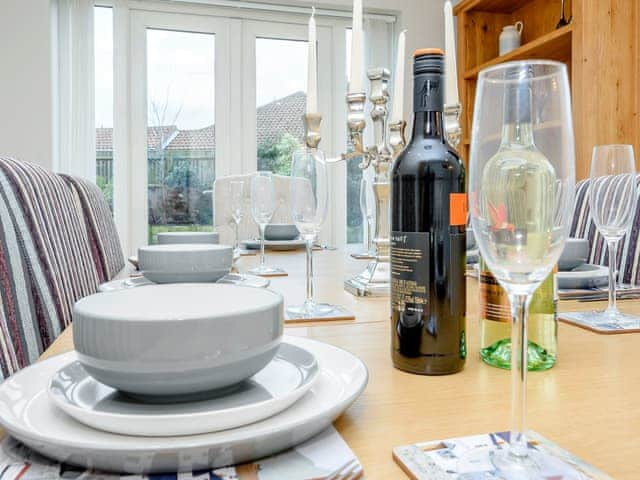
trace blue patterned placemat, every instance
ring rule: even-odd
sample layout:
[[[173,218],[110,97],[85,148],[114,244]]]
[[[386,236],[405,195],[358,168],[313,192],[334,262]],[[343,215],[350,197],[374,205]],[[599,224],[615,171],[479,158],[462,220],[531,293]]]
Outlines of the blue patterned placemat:
[[[63,479],[84,480],[274,480],[355,480],[362,477],[363,469],[356,456],[332,426],[323,432],[292,449],[252,463],[206,471],[141,475],[108,473],[96,471],[59,463],[42,456],[10,437],[6,437],[0,445],[0,480],[59,480]]]
[[[622,323],[602,322],[602,312],[590,311],[584,311],[582,312],[573,312],[559,313],[558,318],[563,322],[601,334],[614,334],[635,333],[640,332],[640,317],[624,314]]]
[[[469,436],[397,447],[393,448],[393,458],[412,480],[503,480],[504,476],[495,469],[489,457],[490,451],[507,446],[510,432],[498,432],[487,434]],[[613,480],[611,477],[593,467],[531,430],[528,434],[530,448],[534,448],[544,454],[544,464],[538,466],[538,478],[552,480]],[[466,453],[479,448],[484,455],[467,460]]]

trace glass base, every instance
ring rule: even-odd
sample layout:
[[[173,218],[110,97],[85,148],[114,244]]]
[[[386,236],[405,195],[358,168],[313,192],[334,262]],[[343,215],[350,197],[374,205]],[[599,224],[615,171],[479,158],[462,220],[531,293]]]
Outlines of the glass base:
[[[315,318],[328,316],[337,309],[331,304],[311,302],[308,301],[303,304],[291,306],[287,308],[287,312],[291,318]]]
[[[247,273],[254,275],[262,276],[266,276],[281,275],[286,274],[285,270],[277,267],[272,267],[265,265],[262,265],[249,269]]]
[[[459,474],[458,480],[472,480],[485,477],[479,477],[477,472],[490,470],[494,470],[494,474],[488,478],[499,478],[505,480],[545,480],[544,472],[542,467],[545,463],[544,455],[539,451],[533,448],[528,448],[526,456],[514,455],[509,445],[500,448],[492,447],[482,447],[474,448],[462,455],[458,461],[458,472],[475,472],[467,474]]]
[[[483,361],[488,364],[495,367],[510,370],[511,366],[511,339],[503,339],[488,347],[481,349],[480,354]],[[528,371],[542,371],[550,369],[555,363],[557,357],[536,343],[529,341],[527,354],[528,358]]]
[[[640,318],[636,316],[623,313],[616,309],[608,309],[604,311],[598,311],[588,312],[588,322],[595,327],[602,326],[614,326],[625,329],[632,328],[640,328]]]

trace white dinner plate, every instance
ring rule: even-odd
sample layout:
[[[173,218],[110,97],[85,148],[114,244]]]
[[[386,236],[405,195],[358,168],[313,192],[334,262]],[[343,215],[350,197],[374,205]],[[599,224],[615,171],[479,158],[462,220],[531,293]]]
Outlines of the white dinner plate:
[[[97,287],[99,292],[105,292],[114,291],[148,285],[154,285],[154,283],[142,276],[137,277],[127,278],[114,280],[101,284]]]
[[[302,348],[284,342],[280,347],[274,359],[262,370],[248,380],[215,396],[197,401],[174,403],[144,403],[99,382],[89,375],[78,361],[72,361],[56,372],[49,385],[49,395],[57,406],[82,423],[101,430],[128,435],[163,436],[190,435],[224,430],[249,424],[271,416],[287,408],[305,394],[317,379],[319,368],[313,354]]]
[[[303,239],[295,239],[293,240],[265,240],[265,248],[272,250],[278,250],[282,251],[291,250],[302,248],[306,245],[306,241]],[[249,239],[242,242],[248,250],[255,250],[260,249],[260,239]]]
[[[350,353],[330,345],[304,338],[285,337],[286,342],[308,350],[317,358],[320,369],[318,380],[300,400],[282,412],[259,422],[220,432],[195,435],[167,437],[140,437],[109,433],[91,428],[78,422],[55,406],[47,394],[49,380],[60,368],[77,359],[75,352],[59,355],[26,368],[4,381],[0,386],[0,423],[8,433],[37,452],[61,462],[91,468],[131,473],[142,473],[204,470],[250,461],[273,454],[303,442],[327,427],[361,394],[367,384],[368,372],[363,362]]]
[[[607,285],[609,272],[608,267],[591,264],[584,264],[570,271],[561,271],[556,273],[556,280],[558,289],[589,289],[601,287]]]

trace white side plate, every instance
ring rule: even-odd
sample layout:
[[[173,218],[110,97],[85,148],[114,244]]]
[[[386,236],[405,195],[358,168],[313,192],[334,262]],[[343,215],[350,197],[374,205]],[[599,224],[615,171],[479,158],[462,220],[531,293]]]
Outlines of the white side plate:
[[[87,425],[101,430],[128,435],[153,436],[167,436],[188,435],[219,431],[252,423],[269,417],[287,408],[305,394],[312,386],[318,376],[319,368],[313,354],[302,348],[284,342],[280,347],[276,356],[265,368],[248,380],[213,397],[205,397],[201,400],[176,403],[144,403],[99,382],[89,375],[78,361],[73,361],[63,367],[54,374],[49,386],[49,395],[56,405],[77,420]]]

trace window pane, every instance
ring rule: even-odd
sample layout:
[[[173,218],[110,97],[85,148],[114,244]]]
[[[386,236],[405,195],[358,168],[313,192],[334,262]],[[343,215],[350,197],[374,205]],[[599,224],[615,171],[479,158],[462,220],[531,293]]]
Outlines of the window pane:
[[[256,68],[257,148],[258,170],[267,170],[280,174],[289,175],[291,154],[302,145],[304,130],[302,119],[306,106],[306,84],[308,44],[304,41],[256,38]]]
[[[215,173],[215,112],[214,105],[215,79],[214,75],[215,55],[215,35],[207,34],[147,29],[147,67],[148,123],[147,134],[148,156],[148,191],[149,243],[155,243],[157,231],[182,230],[212,230],[213,219],[212,190]]]
[[[347,243],[359,243],[364,242],[362,213],[360,207],[360,187],[362,176],[362,170],[358,167],[359,161],[352,160],[347,162]],[[347,92],[349,83],[351,56],[351,43],[352,33],[351,29],[346,29],[346,52]],[[352,145],[348,144],[346,147],[348,151],[353,151]],[[348,143],[349,138],[347,134]]]
[[[113,72],[113,18],[112,7],[94,7],[94,27],[95,91],[96,143],[96,182],[102,190],[113,212]]]

